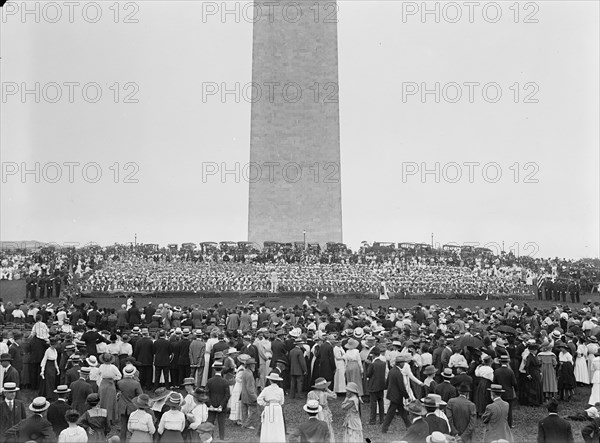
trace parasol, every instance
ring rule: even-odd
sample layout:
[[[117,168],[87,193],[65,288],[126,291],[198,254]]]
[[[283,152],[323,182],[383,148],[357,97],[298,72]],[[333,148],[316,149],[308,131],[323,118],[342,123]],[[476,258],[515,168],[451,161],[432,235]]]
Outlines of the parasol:
[[[465,347],[478,348],[484,346],[484,343],[479,339],[471,335],[464,335],[458,339],[454,344],[454,346],[461,348]]]
[[[515,335],[516,337],[517,333],[516,329],[510,326],[506,325],[502,325],[497,328],[498,333],[499,332],[502,332],[514,335]]]

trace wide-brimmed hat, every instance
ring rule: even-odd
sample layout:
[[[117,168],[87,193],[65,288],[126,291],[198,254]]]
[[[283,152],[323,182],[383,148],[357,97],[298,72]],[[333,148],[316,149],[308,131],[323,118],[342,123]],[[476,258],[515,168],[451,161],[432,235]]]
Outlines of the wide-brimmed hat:
[[[123,375],[126,376],[132,376],[135,374],[136,370],[135,366],[128,364],[123,369]]]
[[[47,401],[45,397],[41,396],[40,397],[36,397],[29,406],[29,410],[35,413],[40,413],[46,410],[47,410],[51,403]]]
[[[137,407],[141,409],[145,409],[150,407],[150,397],[146,394],[141,394],[133,399],[132,398],[132,403]]]
[[[436,373],[437,371],[437,369],[432,365],[428,365],[424,368],[423,373],[425,375],[432,375]]]
[[[493,384],[489,386],[491,387],[486,389],[488,390],[495,393],[504,393],[505,391],[506,390],[502,389],[502,385],[497,384]]]
[[[410,354],[406,353],[401,353],[396,356],[395,363],[408,362],[409,362],[412,360],[412,356]]]
[[[448,443],[446,436],[442,433],[438,431],[434,431],[432,434],[426,437],[426,443]]]
[[[98,366],[98,361],[96,357],[97,356],[91,355],[85,359],[87,363],[90,367],[94,367]]]
[[[428,394],[428,395],[420,400],[423,402],[424,407],[434,407],[443,406],[447,404],[446,402],[442,400],[441,396],[437,394]]]
[[[66,394],[72,391],[71,390],[67,385],[58,385],[56,389],[55,388],[54,393],[61,395],[62,394]]]
[[[319,389],[323,389],[327,388],[330,384],[331,382],[322,377],[320,377],[315,380],[315,385],[314,383],[313,388]]]
[[[164,399],[170,395],[172,391],[170,391],[164,387],[158,387],[154,392],[151,397],[153,401],[158,401]]]
[[[108,353],[105,353],[101,355],[99,359],[101,363],[108,364],[112,364],[113,362],[113,357],[112,355]]]
[[[322,411],[322,406],[320,405],[318,400],[307,400],[307,402],[303,407],[304,411],[308,412],[309,413],[314,414],[318,413]]]
[[[345,348],[349,350],[356,349],[358,348],[359,344],[360,343],[356,340],[352,338],[350,339],[349,339],[345,346]]]
[[[451,368],[445,368],[442,373],[442,377],[449,379],[454,377],[454,375]]]
[[[4,353],[0,355],[0,362],[3,361],[12,361],[13,359],[11,355],[7,353]]]
[[[407,412],[412,414],[421,416],[426,415],[427,412],[420,402],[415,400],[408,404],[409,405],[405,408]]]
[[[348,382],[346,386],[346,390],[347,392],[351,392],[356,394],[360,394],[358,385],[354,382]]]
[[[183,401],[183,398],[180,393],[172,392],[168,397],[165,403],[165,405],[169,406],[170,407],[177,407],[181,405]]]
[[[364,332],[363,328],[359,327],[358,327],[354,329],[353,334],[355,338],[359,338],[359,339],[363,337],[364,336]]]
[[[283,381],[283,380],[278,373],[273,371],[267,376],[265,377],[268,379],[272,381],[276,381],[278,382]]]
[[[189,378],[184,378],[183,382],[183,386],[188,385],[195,385],[195,379],[192,377],[187,377]]]
[[[206,394],[205,390],[201,388],[196,388],[194,392],[192,394],[194,398],[203,403],[206,403],[209,399],[209,398]]]
[[[20,390],[20,389],[15,382],[6,382],[5,384],[4,382],[3,388],[4,392],[16,392]]]

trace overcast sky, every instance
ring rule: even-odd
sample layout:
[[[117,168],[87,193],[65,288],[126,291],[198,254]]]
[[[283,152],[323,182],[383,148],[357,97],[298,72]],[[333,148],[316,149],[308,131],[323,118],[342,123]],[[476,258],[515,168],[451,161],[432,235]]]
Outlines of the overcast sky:
[[[420,14],[421,2],[371,1],[338,1],[339,87],[343,229],[344,241],[355,248],[363,241],[397,241],[433,242],[513,247],[523,256],[599,257],[599,11],[597,1],[556,1],[486,4],[470,9],[463,1],[452,4],[429,2],[430,9],[439,8],[441,17]],[[202,96],[209,84],[244,87],[251,81],[252,9],[241,1],[238,14],[220,15],[223,2],[147,1],[126,3],[99,2],[100,9],[83,1],[71,9],[61,1],[49,6],[27,2],[32,12],[23,16],[23,2],[6,4],[1,23],[1,69],[2,83],[1,138],[2,170],[0,235],[3,241],[28,240],[109,244],[134,241],[159,244],[247,239],[248,183],[241,174],[203,176],[203,164],[225,164],[230,170],[249,161],[250,131],[250,102],[241,94]],[[421,95],[421,88],[433,89],[440,83],[439,104],[434,94]],[[440,171],[422,176],[423,167],[435,171]],[[23,176],[23,166],[35,172]]]

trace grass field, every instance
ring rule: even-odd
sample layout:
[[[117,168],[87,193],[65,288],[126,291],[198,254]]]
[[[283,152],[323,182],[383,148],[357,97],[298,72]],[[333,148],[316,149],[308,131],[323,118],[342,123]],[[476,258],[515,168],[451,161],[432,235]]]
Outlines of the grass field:
[[[349,302],[355,305],[368,306],[371,302],[373,307],[381,306],[411,307],[420,302],[424,304],[438,303],[442,306],[484,307],[501,306],[504,302],[496,300],[467,300],[419,299],[401,300],[397,299],[382,301],[359,298],[329,297],[331,307],[344,306]],[[535,442],[537,437],[537,422],[547,415],[544,407],[535,408],[516,405],[514,412],[514,432],[515,442]],[[364,437],[370,439],[372,443],[399,441],[406,431],[400,418],[395,419],[387,434],[380,434],[381,425],[371,426],[367,424],[369,420],[369,404],[362,406],[363,428]],[[243,300],[220,297],[205,298],[197,297],[170,297],[161,299],[155,298],[148,298],[155,303],[167,301],[172,305],[178,304],[184,306],[199,302],[204,308],[222,301],[226,307],[230,307],[241,303],[245,304],[248,300]],[[581,412],[586,408],[590,392],[590,387],[579,387],[570,402],[561,402],[559,414],[565,416]],[[302,409],[304,402],[300,400],[291,400],[285,399],[284,412],[288,429],[292,429],[307,417]],[[24,281],[0,281],[0,296],[4,302],[23,300],[25,292]],[[226,441],[239,441],[254,442],[259,440],[256,431],[245,430],[228,422],[226,429]],[[336,432],[336,441],[342,441],[341,425],[344,416],[341,406],[342,398],[329,402],[334,418],[334,428]],[[261,299],[269,306],[291,306],[302,303],[303,299],[290,297],[279,297],[275,296]],[[100,306],[116,307],[123,303],[124,298],[102,298],[97,300]],[[583,442],[580,432],[585,423],[572,421],[575,442]],[[555,302],[541,301],[528,301],[529,306],[546,308],[552,306]],[[480,442],[483,438],[483,424],[478,422],[473,442]],[[585,295],[581,302],[591,299],[597,302],[598,296]],[[33,397],[32,392],[21,392],[29,399]],[[138,303],[143,307],[145,300],[138,299]],[[56,298],[47,301],[57,302]],[[88,303],[92,299],[85,299]]]

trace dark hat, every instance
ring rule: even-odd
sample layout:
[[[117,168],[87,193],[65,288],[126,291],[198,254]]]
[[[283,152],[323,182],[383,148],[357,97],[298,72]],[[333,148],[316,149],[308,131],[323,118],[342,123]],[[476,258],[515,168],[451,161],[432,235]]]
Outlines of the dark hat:
[[[91,405],[94,406],[98,404],[100,400],[100,398],[98,394],[96,393],[90,393],[86,398],[86,402]]]
[[[112,364],[113,362],[113,357],[112,355],[108,353],[105,353],[101,355],[99,359],[101,363],[108,364]]]
[[[5,353],[0,355],[0,362],[3,361],[12,361],[13,359],[11,355],[7,353]]]
[[[458,387],[458,388],[459,393],[466,393],[471,392],[471,388],[469,384],[465,383],[461,383]]]
[[[137,407],[141,409],[145,409],[150,407],[150,397],[146,394],[141,394],[133,399],[132,398],[132,403]]]
[[[420,402],[415,400],[408,404],[406,408],[407,412],[408,412],[414,415],[418,415],[421,416],[426,415],[427,412]]]

